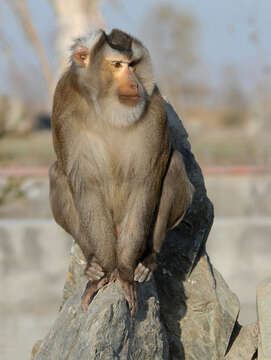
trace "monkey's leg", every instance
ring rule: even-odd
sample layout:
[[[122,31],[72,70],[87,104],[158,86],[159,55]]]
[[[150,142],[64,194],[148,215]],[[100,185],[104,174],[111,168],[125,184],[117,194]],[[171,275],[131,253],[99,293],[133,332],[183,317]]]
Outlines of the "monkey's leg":
[[[56,222],[66,231],[71,235],[80,246],[80,225],[78,212],[75,207],[73,198],[67,178],[63,171],[58,166],[57,161],[50,167],[50,199],[52,211]],[[104,276],[104,272],[98,261],[95,257],[90,257],[88,260],[88,264],[85,272],[88,277],[91,281],[95,282],[99,280]]]
[[[167,231],[173,228],[180,223],[187,209],[191,205],[194,189],[193,185],[190,182],[186,174],[182,156],[179,152],[175,151],[172,156],[168,170],[163,184],[161,197],[156,222],[154,227],[153,236],[151,237],[149,246],[151,251],[137,266],[134,279],[140,283],[149,279],[153,271],[157,267],[156,262],[157,254],[159,253],[166,235]]]

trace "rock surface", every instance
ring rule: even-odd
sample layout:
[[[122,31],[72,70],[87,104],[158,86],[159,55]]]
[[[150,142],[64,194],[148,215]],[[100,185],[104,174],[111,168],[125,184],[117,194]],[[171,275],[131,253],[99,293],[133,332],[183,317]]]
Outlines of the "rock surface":
[[[123,298],[120,286],[118,282],[112,283],[104,288],[97,294],[86,314],[81,310],[81,299],[82,287],[65,303],[54,325],[40,347],[38,352],[34,359],[68,359],[72,360],[117,359],[168,359],[168,345],[164,329],[159,320],[159,305],[154,285],[151,281],[141,286],[139,294],[139,303],[140,309],[134,318],[131,318],[125,299]]]
[[[225,359],[226,360],[250,360],[255,358],[257,347],[258,349],[258,324],[254,323],[246,326],[240,329],[238,334],[232,346]]]
[[[38,360],[49,359],[107,359],[207,359],[223,359],[239,312],[239,303],[237,298],[230,290],[221,276],[210,264],[207,255],[202,256],[188,278],[184,281],[164,268],[160,268],[152,280],[140,286],[139,291],[139,309],[134,318],[131,318],[127,305],[118,282],[110,284],[98,292],[87,312],[83,313],[81,309],[81,295],[84,289],[86,282],[83,271],[85,265],[83,256],[79,247],[75,244],[72,251],[70,267],[67,278],[65,296],[66,300],[54,325],[42,343],[34,359]],[[67,291],[67,284],[74,285],[69,287],[70,292]],[[157,292],[155,282],[159,287]]]
[[[201,171],[192,154],[185,130],[171,106],[166,104],[169,120],[170,134],[174,145],[183,155],[188,175],[196,190],[191,207],[180,225],[168,234],[159,258],[159,266],[151,280],[139,287],[139,309],[132,319],[118,282],[110,284],[98,292],[87,312],[83,313],[81,309],[81,298],[86,282],[83,272],[85,265],[85,260],[78,246],[74,245],[72,249],[70,264],[64,289],[63,304],[59,315],[54,325],[34,355],[33,360],[66,359],[127,359],[216,360],[223,359],[229,347],[239,311],[239,303],[237,298],[231,291],[219,273],[213,268],[205,251],[205,245],[213,220],[213,207],[207,196]]]
[[[259,360],[271,360],[271,279],[268,279],[258,286],[257,291],[257,307],[259,326],[260,334],[259,343],[260,341],[259,348],[259,352],[258,356]]]

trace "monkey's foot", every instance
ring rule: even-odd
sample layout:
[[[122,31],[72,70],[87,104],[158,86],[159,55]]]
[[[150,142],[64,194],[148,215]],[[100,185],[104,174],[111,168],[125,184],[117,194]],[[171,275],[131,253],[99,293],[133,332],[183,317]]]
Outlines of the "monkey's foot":
[[[82,308],[84,312],[86,312],[89,306],[95,295],[98,291],[100,289],[109,282],[108,277],[103,277],[101,280],[97,281],[88,281],[86,288],[83,295],[82,296]]]
[[[135,281],[131,282],[124,280],[119,277],[120,282],[124,293],[124,296],[127,301],[131,315],[133,316],[135,313],[137,309],[137,284]]]
[[[89,263],[91,264],[86,268],[85,273],[89,280],[93,282],[98,281],[102,278],[103,278],[104,274],[102,267],[96,262],[92,261],[94,262]]]
[[[142,263],[139,263],[136,268],[135,270],[134,277],[134,281],[141,282],[147,281],[151,278],[152,272],[152,270],[148,267]]]

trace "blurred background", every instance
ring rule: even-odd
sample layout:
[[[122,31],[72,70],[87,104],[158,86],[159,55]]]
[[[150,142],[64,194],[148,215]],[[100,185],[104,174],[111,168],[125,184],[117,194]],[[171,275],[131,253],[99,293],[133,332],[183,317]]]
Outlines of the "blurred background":
[[[240,321],[244,324],[256,320],[256,285],[270,275],[271,227],[271,138],[271,69],[270,24],[271,4],[269,0],[206,0],[201,2],[194,0],[150,1],[110,0],[2,0],[0,4],[0,297],[0,359],[29,358],[32,345],[45,335],[56,316],[60,302],[68,262],[71,240],[52,220],[48,198],[48,167],[55,160],[50,131],[50,115],[53,91],[58,78],[67,65],[72,39],[95,27],[102,27],[109,31],[116,26],[140,38],[150,51],[158,84],[164,96],[172,103],[187,129],[194,154],[204,173],[208,195],[214,204],[216,218],[207,246],[212,261],[241,301]]]

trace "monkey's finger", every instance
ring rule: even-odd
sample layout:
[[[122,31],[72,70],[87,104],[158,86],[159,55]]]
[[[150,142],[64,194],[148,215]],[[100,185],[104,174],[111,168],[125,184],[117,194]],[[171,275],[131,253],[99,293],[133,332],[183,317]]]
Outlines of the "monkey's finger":
[[[99,263],[93,262],[89,268],[95,268],[97,271],[102,272],[103,272],[103,268],[98,264]]]
[[[145,269],[144,267],[143,273],[142,271],[138,280],[138,282],[142,283],[142,282],[146,281],[150,272],[150,269],[146,267]]]
[[[88,274],[92,275],[91,274],[101,277],[105,274],[102,272],[98,272],[97,270],[90,268],[88,269],[87,269],[85,273]]]
[[[102,277],[103,276],[98,276],[94,274],[86,274],[89,280],[91,281],[95,281],[95,282],[99,281]]]
[[[92,263],[86,270],[86,272],[90,270],[94,271],[98,273],[104,274],[104,272],[102,268],[99,264],[95,263]]]
[[[136,270],[134,280],[140,282],[144,282],[146,279],[150,271],[150,269],[144,265],[140,263],[139,264]]]
[[[88,268],[85,273],[89,278],[91,280],[100,280],[104,275],[104,273],[96,270],[97,269]]]
[[[143,273],[145,268],[142,263],[139,263],[137,266],[137,267],[135,271],[134,277],[134,281],[138,281],[139,277],[140,279],[141,273]]]

